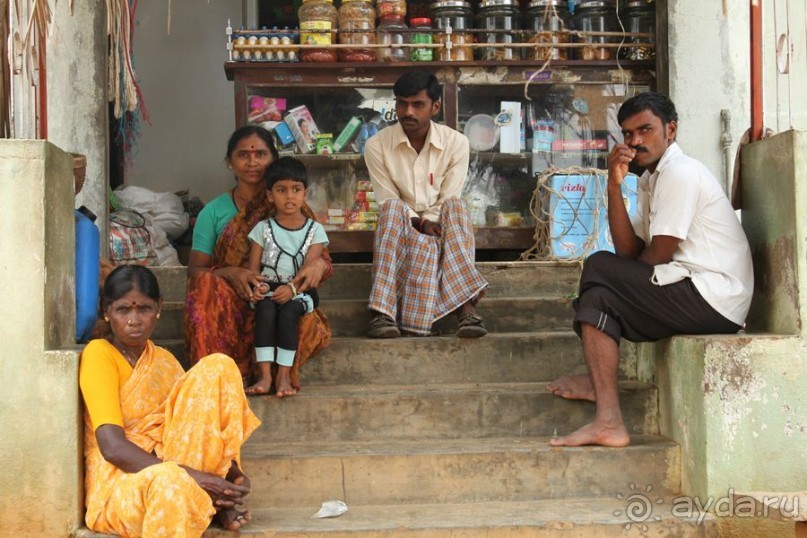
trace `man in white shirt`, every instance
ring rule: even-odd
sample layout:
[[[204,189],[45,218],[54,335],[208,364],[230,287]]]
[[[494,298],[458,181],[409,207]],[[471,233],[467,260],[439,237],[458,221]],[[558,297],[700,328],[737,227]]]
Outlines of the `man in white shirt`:
[[[415,335],[430,335],[433,322],[455,311],[458,318],[458,337],[481,337],[487,333],[482,319],[473,308],[487,284],[476,268],[474,233],[467,210],[459,198],[467,176],[469,160],[469,142],[463,134],[432,121],[441,105],[441,87],[435,76],[427,71],[412,71],[400,77],[394,86],[398,123],[381,131],[366,142],[364,155],[377,201],[382,207],[375,236],[372,289],[369,304],[373,314],[368,335],[373,338],[390,338],[400,336],[402,330]]]
[[[616,253],[598,252],[587,259],[582,273],[578,297],[573,304],[575,311],[574,328],[580,336],[589,374],[561,378],[548,386],[550,391],[563,398],[596,401],[595,420],[569,435],[550,441],[552,446],[578,446],[583,445],[626,446],[631,442],[619,408],[617,376],[620,338],[636,341],[654,341],[677,334],[731,334],[741,329],[749,309],[753,287],[753,273],[749,246],[741,225],[720,185],[703,164],[685,155],[676,142],[677,116],[674,105],[666,96],[649,91],[627,100],[619,110],[618,117],[625,143],[615,145],[608,158],[608,219]],[[632,161],[645,170],[639,181],[639,204],[637,216],[631,222],[622,199],[621,184]]]

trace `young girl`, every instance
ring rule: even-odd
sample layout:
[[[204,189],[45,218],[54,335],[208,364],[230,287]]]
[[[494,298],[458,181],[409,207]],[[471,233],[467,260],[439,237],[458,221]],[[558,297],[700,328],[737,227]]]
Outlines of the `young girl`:
[[[283,157],[272,163],[267,169],[266,178],[269,199],[275,206],[275,216],[259,222],[248,235],[251,242],[249,269],[261,272],[266,284],[255,288],[251,299],[256,302],[256,321],[255,338],[256,356],[260,372],[260,379],[246,390],[247,394],[267,394],[272,386],[271,363],[277,362],[278,368],[275,386],[277,398],[296,394],[291,382],[290,372],[294,362],[298,337],[298,324],[300,317],[313,311],[318,305],[319,300],[316,288],[299,293],[292,281],[300,267],[308,260],[319,258],[329,241],[322,225],[302,214],[302,208],[305,202],[308,180],[305,165],[295,158]]]

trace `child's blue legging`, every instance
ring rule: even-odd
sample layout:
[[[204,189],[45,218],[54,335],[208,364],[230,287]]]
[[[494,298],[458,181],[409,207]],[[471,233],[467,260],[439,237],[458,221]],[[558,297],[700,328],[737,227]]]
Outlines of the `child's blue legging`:
[[[255,340],[257,362],[275,362],[275,349],[277,354],[276,360],[279,365],[292,367],[297,346],[299,318],[307,312],[305,300],[298,298],[294,299],[282,305],[276,303],[267,297],[257,303],[255,307],[256,313]],[[311,297],[314,307],[318,307],[319,299],[317,289],[304,292]]]

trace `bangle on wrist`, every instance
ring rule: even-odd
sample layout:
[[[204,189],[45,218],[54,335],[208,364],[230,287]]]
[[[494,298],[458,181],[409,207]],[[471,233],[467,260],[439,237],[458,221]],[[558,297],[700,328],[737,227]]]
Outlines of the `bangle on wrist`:
[[[291,289],[293,296],[295,296],[299,293],[293,283],[290,282],[286,285]]]

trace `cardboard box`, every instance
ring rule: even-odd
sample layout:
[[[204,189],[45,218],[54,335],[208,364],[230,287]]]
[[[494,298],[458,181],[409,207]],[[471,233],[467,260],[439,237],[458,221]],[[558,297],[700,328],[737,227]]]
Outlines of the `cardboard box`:
[[[320,133],[308,109],[304,104],[293,109],[289,110],[284,119],[285,122],[294,136],[296,142],[300,153],[304,154],[313,153],[316,149],[316,135]]]
[[[259,123],[267,121],[282,121],[282,117],[283,113],[286,109],[286,99],[282,98],[265,97],[258,95],[251,95],[248,100],[248,111],[247,120],[251,123]]]
[[[556,257],[570,259],[585,257],[599,250],[614,251],[613,242],[607,220],[607,178],[593,175],[554,175],[550,181],[551,193],[549,207],[549,233],[551,254]],[[623,199],[630,217],[635,216],[638,205],[638,177],[630,173],[622,183]]]
[[[499,149],[500,153],[504,153],[517,154],[521,152],[521,142],[522,124],[521,103],[517,102],[501,101],[501,111],[496,118],[496,124],[500,126]]]

